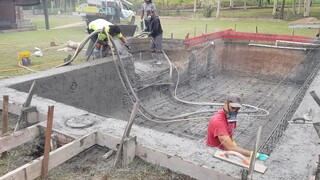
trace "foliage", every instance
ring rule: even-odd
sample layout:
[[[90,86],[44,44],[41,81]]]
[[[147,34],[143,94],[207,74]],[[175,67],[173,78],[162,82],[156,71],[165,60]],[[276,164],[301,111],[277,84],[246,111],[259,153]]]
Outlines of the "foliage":
[[[203,13],[204,17],[208,17],[206,18],[212,17],[212,13],[213,13],[216,6],[214,1],[212,0],[200,0],[201,7],[203,8]]]

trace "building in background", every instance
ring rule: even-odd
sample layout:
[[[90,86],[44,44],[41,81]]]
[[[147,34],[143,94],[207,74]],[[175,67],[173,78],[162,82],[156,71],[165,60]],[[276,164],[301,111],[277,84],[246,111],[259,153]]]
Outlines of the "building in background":
[[[31,20],[28,20],[24,19],[22,11],[22,7],[25,6],[30,6],[37,5],[41,4],[39,0],[1,0],[0,3],[0,30],[11,29],[13,29],[34,28],[34,26]]]

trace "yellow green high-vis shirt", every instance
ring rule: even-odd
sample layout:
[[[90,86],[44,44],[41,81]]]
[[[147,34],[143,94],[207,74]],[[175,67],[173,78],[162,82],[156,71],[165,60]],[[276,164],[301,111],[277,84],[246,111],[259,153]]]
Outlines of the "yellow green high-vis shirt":
[[[90,22],[89,25],[89,29],[94,31],[99,29],[99,30],[103,29],[104,26],[105,28],[105,33],[109,33],[110,28],[109,25],[113,25],[112,23],[107,21],[103,19],[97,19],[95,20]],[[105,40],[107,37],[107,35],[102,33],[99,33],[98,38],[100,40]],[[120,33],[118,34],[117,35],[117,36],[119,39],[123,37],[124,36]]]

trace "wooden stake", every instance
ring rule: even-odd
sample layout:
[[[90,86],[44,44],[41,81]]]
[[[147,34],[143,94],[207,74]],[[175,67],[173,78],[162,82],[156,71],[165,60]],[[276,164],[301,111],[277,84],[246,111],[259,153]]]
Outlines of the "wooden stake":
[[[194,38],[196,35],[196,26],[194,29]]]
[[[47,126],[46,130],[45,141],[45,145],[43,159],[42,164],[41,175],[41,179],[47,179],[48,173],[49,156],[50,150],[50,143],[52,131],[53,117],[54,106],[48,106]]]
[[[256,33],[258,33],[258,27],[256,25]]]
[[[294,28],[292,28],[292,34],[290,35],[294,36]]]
[[[7,95],[3,95],[3,105],[2,118],[3,122],[2,129],[2,136],[7,136],[8,130],[8,108],[9,96]],[[7,152],[3,152],[1,156],[3,158],[7,157]]]
[[[255,144],[252,155],[249,168],[248,175],[248,180],[252,180],[253,176],[254,166],[255,168],[255,163],[257,152],[259,145],[260,139],[262,128],[262,126],[259,126],[257,133],[256,139],[255,140]]]
[[[206,23],[205,30],[205,34],[207,34],[208,23],[207,25]]]

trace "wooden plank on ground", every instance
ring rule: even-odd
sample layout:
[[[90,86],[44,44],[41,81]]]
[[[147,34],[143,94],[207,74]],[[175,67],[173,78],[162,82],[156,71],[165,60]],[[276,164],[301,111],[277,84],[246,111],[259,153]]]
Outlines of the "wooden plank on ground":
[[[16,147],[25,143],[32,140],[40,135],[40,131],[36,124],[35,126],[31,126],[20,131],[18,131],[14,133],[9,136],[7,136],[0,138],[0,153],[4,152]]]
[[[49,170],[59,165],[83,151],[87,149],[96,144],[96,133],[91,133],[66,145],[61,147],[54,151],[50,152]],[[42,155],[42,157],[20,167],[0,177],[0,180],[11,180],[15,179],[22,180],[27,180],[34,179],[40,176],[41,174],[41,168],[43,157]]]
[[[148,147],[140,146],[142,145],[137,144],[136,149],[136,155],[140,157],[142,159],[150,163],[151,163],[165,167],[175,172],[179,172],[183,174],[188,175],[196,179],[214,179],[233,180],[238,179],[237,177],[233,177],[228,174],[226,174],[218,172],[212,168],[203,165],[197,164],[196,163],[186,159],[176,156],[165,153],[158,150],[152,149]]]
[[[231,163],[242,167],[248,168],[250,167],[246,165],[241,162],[240,160],[228,158],[224,156],[223,151],[216,151],[214,155],[213,156],[217,158]],[[263,173],[266,171],[267,167],[263,165],[256,163],[255,164],[254,170],[258,172]]]

